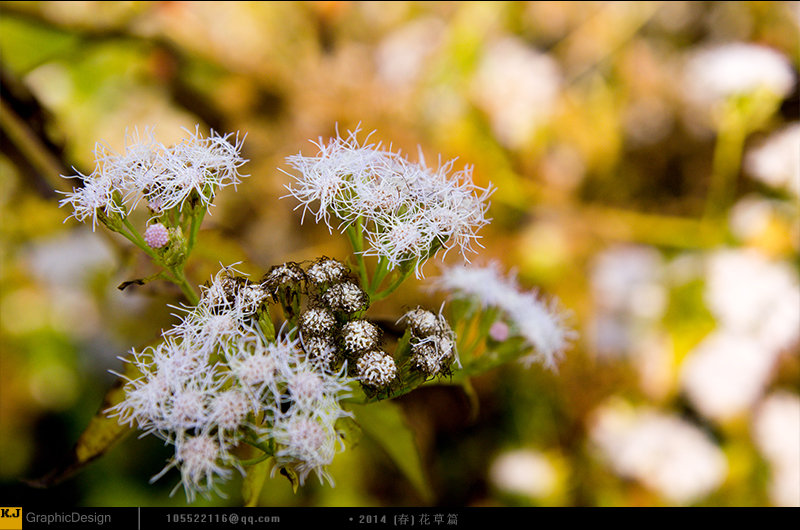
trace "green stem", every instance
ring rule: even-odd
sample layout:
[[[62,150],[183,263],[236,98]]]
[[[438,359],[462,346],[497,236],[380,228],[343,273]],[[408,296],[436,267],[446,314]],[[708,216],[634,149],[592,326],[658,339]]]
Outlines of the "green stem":
[[[118,232],[128,239],[149,256],[155,264],[165,269],[173,278],[166,278],[179,287],[191,305],[196,305],[199,301],[199,297],[185,276],[182,266],[178,267],[170,267],[166,265],[158,254],[149,247],[132,224],[123,215],[122,220],[123,226],[127,228],[127,232],[123,230]]]
[[[185,276],[183,269],[179,268],[180,269],[171,269],[170,271],[175,277],[174,283],[179,286],[191,305],[196,306],[199,302],[199,297]]]
[[[362,287],[366,287],[369,282],[363,253],[363,227],[361,218],[360,217],[356,219],[355,225],[351,225],[347,227],[346,232],[350,241],[358,267],[359,276]]]
[[[735,195],[736,183],[739,172],[747,132],[743,117],[736,107],[732,105],[725,109],[725,114],[721,120],[713,155],[713,166],[706,203],[705,214],[705,219],[715,219],[723,215],[732,202]]]
[[[370,297],[370,300],[373,300],[374,295],[389,272],[389,261],[381,255],[378,261],[372,280],[367,291]]]
[[[206,208],[199,207],[192,212],[191,219],[191,224],[189,234],[189,239],[187,245],[186,255],[188,256],[196,244],[197,238],[201,224],[206,212]]]
[[[401,272],[393,282],[386,289],[371,296],[372,301],[380,300],[386,297],[396,290],[411,274],[414,270],[414,267],[410,265],[410,262],[406,262],[401,267]]]

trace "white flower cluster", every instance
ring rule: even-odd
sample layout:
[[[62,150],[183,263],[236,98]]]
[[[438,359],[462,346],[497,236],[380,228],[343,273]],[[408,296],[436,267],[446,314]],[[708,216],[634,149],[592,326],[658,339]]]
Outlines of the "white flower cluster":
[[[707,258],[705,297],[706,304],[717,322],[717,328],[702,340],[686,357],[681,367],[681,385],[688,398],[701,414],[708,418],[720,421],[730,420],[754,406],[767,387],[778,359],[783,352],[795,351],[800,337],[800,282],[795,271],[787,262],[774,261],[756,250],[725,249],[716,251]]]
[[[141,375],[127,379],[125,399],[107,412],[121,423],[136,426],[146,434],[154,434],[175,446],[175,456],[154,481],[175,466],[180,469],[183,487],[190,502],[197,493],[208,494],[219,480],[229,477],[232,469],[242,469],[232,451],[239,443],[275,444],[275,467],[292,466],[302,483],[311,471],[332,482],[326,469],[342,444],[335,427],[336,420],[347,414],[338,403],[346,395],[350,380],[341,372],[334,373],[307,359],[298,340],[280,336],[269,343],[256,322],[256,313],[270,294],[262,285],[232,274],[232,269],[223,269],[205,289],[199,305],[190,309],[178,325],[164,332],[160,345],[133,353],[131,361]]]
[[[386,258],[392,268],[407,262],[414,262],[418,276],[425,260],[442,249],[446,252],[455,247],[464,255],[473,251],[472,245],[478,240],[477,231],[489,221],[485,217],[492,188],[482,189],[472,184],[471,167],[452,173],[455,160],[439,165],[438,170],[427,167],[421,154],[419,163],[413,163],[399,153],[375,144],[358,143],[357,129],[344,138],[338,136],[325,143],[321,138],[314,144],[320,149],[316,156],[293,155],[287,158],[287,163],[301,174],[286,188],[304,209],[303,216],[310,211],[317,222],[324,221],[330,230],[348,228],[360,221],[368,247],[362,253]]]
[[[727,476],[728,467],[725,455],[701,429],[679,417],[645,409],[636,409],[624,402],[604,404],[594,413],[589,427],[591,440],[616,473],[623,477],[635,479],[661,494],[672,503],[689,504],[703,498],[721,485]]]
[[[521,361],[528,367],[535,362],[540,362],[553,369],[574,335],[573,331],[565,327],[562,315],[555,310],[555,302],[546,305],[533,291],[522,291],[513,275],[504,276],[501,272],[498,264],[494,262],[482,267],[461,265],[444,268],[440,276],[434,280],[434,288],[450,293],[457,298],[466,298],[474,300],[485,308],[493,307],[501,310],[511,327],[511,334],[523,338],[529,346],[533,348],[533,352],[523,357]]]
[[[69,178],[79,178],[83,185],[66,194],[60,205],[71,204],[75,212],[70,216],[81,222],[91,217],[94,229],[99,211],[108,216],[125,215],[128,210],[134,208],[142,198],[146,199],[149,208],[156,214],[175,208],[181,209],[190,196],[209,209],[218,189],[231,185],[237,186],[242,176],[238,169],[247,161],[239,157],[242,143],[237,134],[233,144],[229,140],[233,134],[221,136],[212,130],[209,137],[202,137],[198,125],[194,133],[187,130],[188,136],[170,148],[156,141],[152,131],[145,131],[143,139],[136,133],[127,137],[124,153],[116,153],[106,145],[98,143],[95,149],[96,169],[89,175],[79,174]]]

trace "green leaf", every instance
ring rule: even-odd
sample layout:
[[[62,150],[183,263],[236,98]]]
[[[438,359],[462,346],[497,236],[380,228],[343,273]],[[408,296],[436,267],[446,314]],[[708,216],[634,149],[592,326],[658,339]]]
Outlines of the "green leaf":
[[[93,461],[103,455],[133,430],[127,425],[122,425],[118,422],[116,417],[111,418],[106,415],[106,410],[121,402],[125,396],[124,386],[127,381],[120,377],[106,394],[99,410],[91,420],[62,465],[52,470],[43,477],[26,481],[31,486],[45,488],[53,486],[72,476]],[[132,378],[140,376],[138,370],[133,363],[126,363],[126,376]]]
[[[336,421],[336,430],[337,432],[349,447],[356,447],[360,441],[363,435],[363,431],[357,422],[350,417],[345,416]]]
[[[414,438],[414,434],[408,426],[403,415],[401,408],[393,402],[385,400],[367,405],[359,405],[351,404],[347,406],[354,413],[356,421],[360,426],[365,435],[380,445],[425,501],[432,502],[433,494],[424,471],[421,458]]]
[[[249,467],[243,480],[242,493],[245,507],[253,507],[258,506],[258,501],[271,464],[271,458],[267,458]]]

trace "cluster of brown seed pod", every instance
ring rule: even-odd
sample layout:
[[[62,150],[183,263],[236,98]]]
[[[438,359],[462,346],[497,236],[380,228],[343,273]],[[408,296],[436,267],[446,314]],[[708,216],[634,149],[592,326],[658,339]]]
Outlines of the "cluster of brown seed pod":
[[[346,366],[348,375],[357,379],[369,392],[380,392],[391,388],[398,378],[398,367],[394,357],[382,348],[383,330],[374,322],[361,317],[370,305],[369,295],[361,288],[358,280],[343,262],[323,256],[304,266],[293,261],[273,266],[258,283],[230,273],[205,291],[205,296],[213,296],[221,305],[244,300],[245,312],[255,313],[269,301],[281,305],[287,320],[293,321],[308,359],[327,371],[337,371]],[[430,377],[448,375],[456,356],[454,334],[446,320],[442,316],[418,307],[407,312],[400,319],[407,329],[408,341],[403,364],[409,370]]]

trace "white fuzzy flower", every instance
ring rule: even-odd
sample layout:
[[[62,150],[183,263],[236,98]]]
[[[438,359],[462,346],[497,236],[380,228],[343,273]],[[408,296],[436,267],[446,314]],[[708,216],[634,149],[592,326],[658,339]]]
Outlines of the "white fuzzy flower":
[[[216,311],[207,306],[201,304],[182,318],[181,322],[163,333],[166,336],[181,337],[188,343],[192,344],[198,351],[209,352],[213,351],[216,347],[242,335],[241,327],[243,323],[243,316],[234,309],[228,310]]]
[[[122,215],[125,211],[120,199],[119,191],[112,179],[102,174],[96,172],[89,175],[83,175],[79,173],[75,176],[82,180],[84,186],[65,193],[66,197],[60,201],[60,206],[71,204],[74,211],[67,219],[74,217],[77,221],[82,222],[88,218],[92,219],[92,231],[96,227],[99,211],[107,217],[115,215]]]
[[[282,374],[286,361],[292,350],[279,345],[264,345],[261,341],[242,338],[230,354],[227,360],[231,370],[247,392],[259,400],[280,395],[279,385],[282,381]]]
[[[237,186],[243,176],[237,171],[246,161],[239,156],[242,144],[237,135],[233,145],[228,140],[232,135],[220,136],[212,131],[210,136],[205,138],[201,135],[198,126],[193,134],[187,130],[189,136],[168,150],[161,159],[161,171],[154,177],[152,185],[146,190],[146,198],[159,204],[162,209],[181,208],[193,192],[206,207],[210,207],[217,190],[230,185]]]
[[[202,137],[197,126],[194,133],[186,131],[189,136],[173,147],[168,148],[156,141],[151,131],[146,130],[142,139],[137,132],[126,137],[126,145],[123,153],[117,153],[101,143],[96,145],[95,154],[96,170],[90,175],[75,175],[83,181],[83,187],[66,194],[60,205],[72,204],[75,212],[70,216],[82,221],[91,216],[94,230],[99,210],[107,216],[115,214],[125,215],[129,209],[135,208],[141,198],[145,197],[151,210],[157,213],[173,208],[181,209],[190,196],[194,196],[209,209],[218,190],[229,185],[237,185],[243,176],[237,171],[246,161],[239,156],[242,144],[237,135],[233,144],[228,141],[232,134],[221,136],[212,131],[208,137]]]
[[[225,466],[223,461],[229,458],[226,452],[213,437],[206,435],[185,437],[179,440],[176,445],[176,454],[173,460],[158,474],[151,479],[151,483],[160,478],[171,468],[176,466],[180,468],[182,484],[189,502],[193,502],[198,492],[207,497],[209,492],[216,489],[216,482],[227,479],[231,474],[231,470]]]
[[[442,249],[446,251],[458,247],[462,255],[473,251],[472,245],[478,240],[477,231],[489,221],[485,217],[490,189],[482,190],[472,183],[471,167],[453,173],[454,161],[441,164],[436,169],[427,167],[421,154],[419,163],[413,163],[399,153],[375,144],[358,143],[356,130],[344,138],[338,136],[326,143],[319,139],[317,156],[307,157],[299,154],[286,159],[289,165],[300,173],[287,188],[305,212],[311,212],[317,222],[323,221],[330,230],[346,228],[361,220],[367,246],[364,255],[375,255],[388,260],[391,269],[405,262],[413,262],[419,275],[421,266],[428,257]]]
[[[152,361],[153,356],[150,349],[142,352],[131,351],[132,357],[130,361],[143,375],[135,379],[131,379],[119,374],[122,378],[127,380],[125,399],[105,412],[111,417],[117,417],[120,424],[135,425],[147,432],[153,429],[153,419],[162,417],[164,408],[171,395],[172,375],[167,371],[157,371],[157,364]],[[165,425],[156,425],[154,429],[160,429],[166,427]]]
[[[257,411],[253,401],[245,392],[237,388],[232,388],[220,392],[213,396],[209,407],[210,421],[218,427],[221,436],[224,431],[236,431],[244,424],[245,420],[249,413]]]
[[[346,366],[336,373],[320,368],[318,364],[302,356],[296,356],[291,359],[290,363],[284,366],[284,371],[282,375],[288,389],[288,394],[283,400],[291,405],[290,412],[294,414],[305,412],[312,412],[323,404],[330,401],[337,403],[343,398],[349,396],[349,379],[345,376]],[[293,342],[293,347],[297,347],[299,343]]]
[[[500,309],[508,320],[513,334],[523,338],[534,351],[520,359],[527,367],[537,361],[550,368],[554,368],[558,360],[566,349],[574,335],[573,331],[565,327],[562,315],[557,311],[555,301],[548,304],[542,301],[535,292],[527,292],[520,289],[513,275],[505,277],[501,274],[498,264],[492,263],[483,267],[459,265],[444,268],[441,275],[434,280],[434,288],[448,292],[456,297],[472,299],[484,307],[494,307]]]
[[[175,447],[175,455],[154,481],[174,467],[180,470],[184,488],[190,501],[199,493],[205,494],[216,488],[216,482],[229,476],[232,468],[242,470],[239,462],[229,451],[247,436],[256,436],[260,441],[277,443],[276,461],[278,465],[293,465],[302,481],[313,470],[323,479],[339,441],[334,426],[335,420],[349,414],[340,405],[341,400],[348,397],[353,380],[347,377],[346,362],[335,372],[336,346],[332,341],[334,318],[326,308],[328,334],[315,352],[310,344],[279,331],[277,338],[267,341],[253,315],[265,295],[261,284],[253,284],[230,267],[222,269],[205,289],[198,307],[184,308],[186,313],[174,327],[162,333],[163,342],[139,352],[133,351],[130,361],[139,375],[125,378],[125,399],[105,412],[123,424],[138,427],[145,434],[154,434]]]
[[[316,412],[287,415],[276,420],[271,436],[279,446],[275,454],[276,468],[290,464],[297,473],[299,481],[302,485],[310,473],[315,472],[321,484],[325,478],[333,486],[333,480],[326,468],[331,464],[336,453],[345,447],[335,428],[335,422],[339,418],[348,414],[337,405],[328,402],[327,407],[323,404]]]

